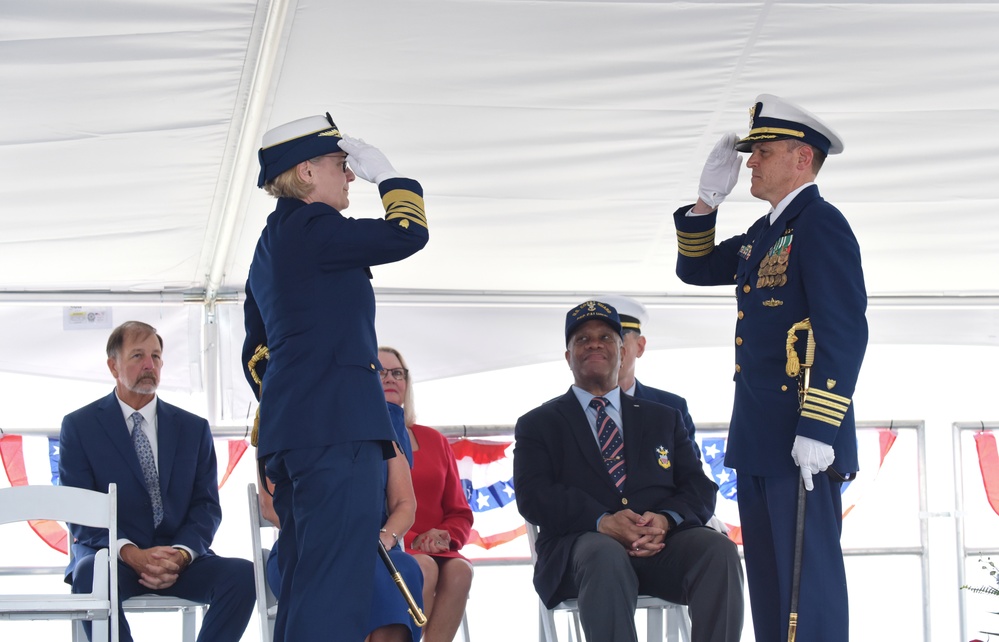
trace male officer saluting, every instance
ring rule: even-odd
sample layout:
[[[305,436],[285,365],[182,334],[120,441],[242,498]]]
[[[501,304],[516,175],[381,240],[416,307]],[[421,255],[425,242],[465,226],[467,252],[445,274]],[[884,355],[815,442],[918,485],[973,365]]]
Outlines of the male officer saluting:
[[[786,639],[792,581],[797,493],[801,483],[808,492],[797,626],[798,639],[810,642],[848,641],[848,603],[844,564],[839,540],[842,520],[841,480],[858,470],[852,398],[867,344],[866,295],[858,242],[842,213],[821,198],[814,180],[827,155],[843,152],[843,143],[833,130],[815,115],[781,98],[765,94],[758,97],[751,111],[751,130],[744,139],[732,133],[723,137],[712,151],[703,170],[697,203],[680,208],[674,215],[678,239],[677,274],[684,282],[697,285],[735,285],[738,305],[736,332],[735,397],[725,464],[738,471],[737,491],[756,640],[769,642]],[[747,232],[715,244],[716,209],[738,181],[739,152],[750,153],[746,166],[752,171],[751,195],[771,203],[771,212],[754,223]],[[786,371],[789,329],[809,319],[816,344],[809,388]]]

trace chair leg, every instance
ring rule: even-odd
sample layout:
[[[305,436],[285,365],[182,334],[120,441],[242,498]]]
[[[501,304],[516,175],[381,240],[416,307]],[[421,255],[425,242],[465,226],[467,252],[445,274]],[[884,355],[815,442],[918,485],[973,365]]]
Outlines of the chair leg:
[[[583,642],[580,619],[578,610],[572,610],[572,621],[574,633],[574,642]]]
[[[647,640],[650,642],[658,642],[663,640],[663,610],[659,608],[650,607],[646,609],[647,611]],[[677,642],[668,638],[667,638],[667,642]]]
[[[681,638],[680,625],[679,618],[681,614],[680,610],[675,608],[666,609],[666,642],[680,642]]]
[[[467,611],[463,613],[460,627],[462,632],[463,642],[471,642],[469,630],[468,625],[467,615]]]
[[[197,608],[182,608],[182,638],[183,642],[195,642],[196,638],[196,622]]]
[[[666,609],[665,613],[666,617],[666,642],[690,642],[690,625],[686,607],[680,606],[674,606]]]
[[[686,607],[679,609],[678,618],[678,624],[683,641],[684,642],[691,642],[691,626],[688,609]]]
[[[556,632],[553,612],[547,608],[539,599],[539,627],[540,639],[544,642],[558,642],[557,632]]]
[[[91,638],[92,642],[111,642],[110,637],[110,620],[94,620],[92,623],[92,627]],[[85,633],[82,628],[82,621],[80,625],[81,640],[85,642],[86,638]]]

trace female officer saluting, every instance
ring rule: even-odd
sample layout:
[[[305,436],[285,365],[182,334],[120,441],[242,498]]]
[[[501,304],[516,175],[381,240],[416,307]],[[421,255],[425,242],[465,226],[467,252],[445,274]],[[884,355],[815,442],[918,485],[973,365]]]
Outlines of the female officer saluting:
[[[369,266],[399,261],[422,249],[429,239],[420,184],[399,175],[380,151],[360,140],[342,136],[328,114],[296,120],[268,131],[263,138],[258,185],[278,199],[256,246],[246,285],[244,362],[248,380],[261,400],[258,452],[275,487],[273,504],[281,523],[280,537],[282,590],[275,628],[274,642],[325,640],[335,631],[337,639],[361,641],[371,596],[384,496],[379,496],[382,460],[394,455],[394,434],[380,382],[374,321],[375,302]],[[340,214],[349,204],[349,187],[356,177],[378,184],[386,214],[384,219],[351,219]],[[261,383],[258,389],[248,362],[252,360]]]

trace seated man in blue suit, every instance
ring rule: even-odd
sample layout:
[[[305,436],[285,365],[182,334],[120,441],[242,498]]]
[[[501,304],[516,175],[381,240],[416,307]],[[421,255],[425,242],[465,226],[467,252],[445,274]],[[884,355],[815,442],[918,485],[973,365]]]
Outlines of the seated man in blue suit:
[[[108,366],[117,383],[113,393],[64,417],[61,431],[59,472],[62,485],[106,492],[110,482],[118,485],[118,540],[110,545],[119,558],[119,593],[121,600],[147,593],[174,596],[210,604],[197,640],[207,642],[238,642],[250,618],[255,600],[252,565],[248,560],[215,556],[209,548],[222,517],[217,484],[216,457],[208,421],[156,398],[162,363],[163,340],[151,325],[128,320],[113,331],[107,343]],[[107,530],[69,524],[72,537],[71,558],[65,576],[75,592],[90,592],[92,585],[94,554],[109,545]],[[121,641],[133,640],[123,615],[119,621]]]
[[[692,642],[739,642],[743,623],[743,571],[736,545],[724,535],[704,526],[714,510],[717,487],[703,472],[677,409],[623,394],[617,384],[623,351],[620,316],[611,305],[589,300],[568,312],[565,326],[566,358],[575,380],[569,391],[522,416],[515,427],[514,478],[518,507],[525,519],[539,526],[534,582],[538,595],[549,608],[567,598],[577,597],[583,631],[587,640],[637,641],[634,614],[638,594],[647,594],[689,606]]]

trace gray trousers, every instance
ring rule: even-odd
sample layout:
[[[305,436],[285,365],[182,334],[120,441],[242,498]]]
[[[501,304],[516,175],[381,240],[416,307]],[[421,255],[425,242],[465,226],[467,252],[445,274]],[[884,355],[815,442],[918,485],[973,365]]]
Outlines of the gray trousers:
[[[646,558],[632,558],[622,545],[609,536],[594,532],[582,534],[574,543],[567,572],[560,588],[577,597],[582,628],[588,642],[638,642],[634,618],[638,594],[644,594],[687,605],[691,621],[692,642],[738,642],[741,637],[744,610],[743,569],[736,545],[725,536],[705,526],[680,531],[669,537],[663,550],[656,555]]]

